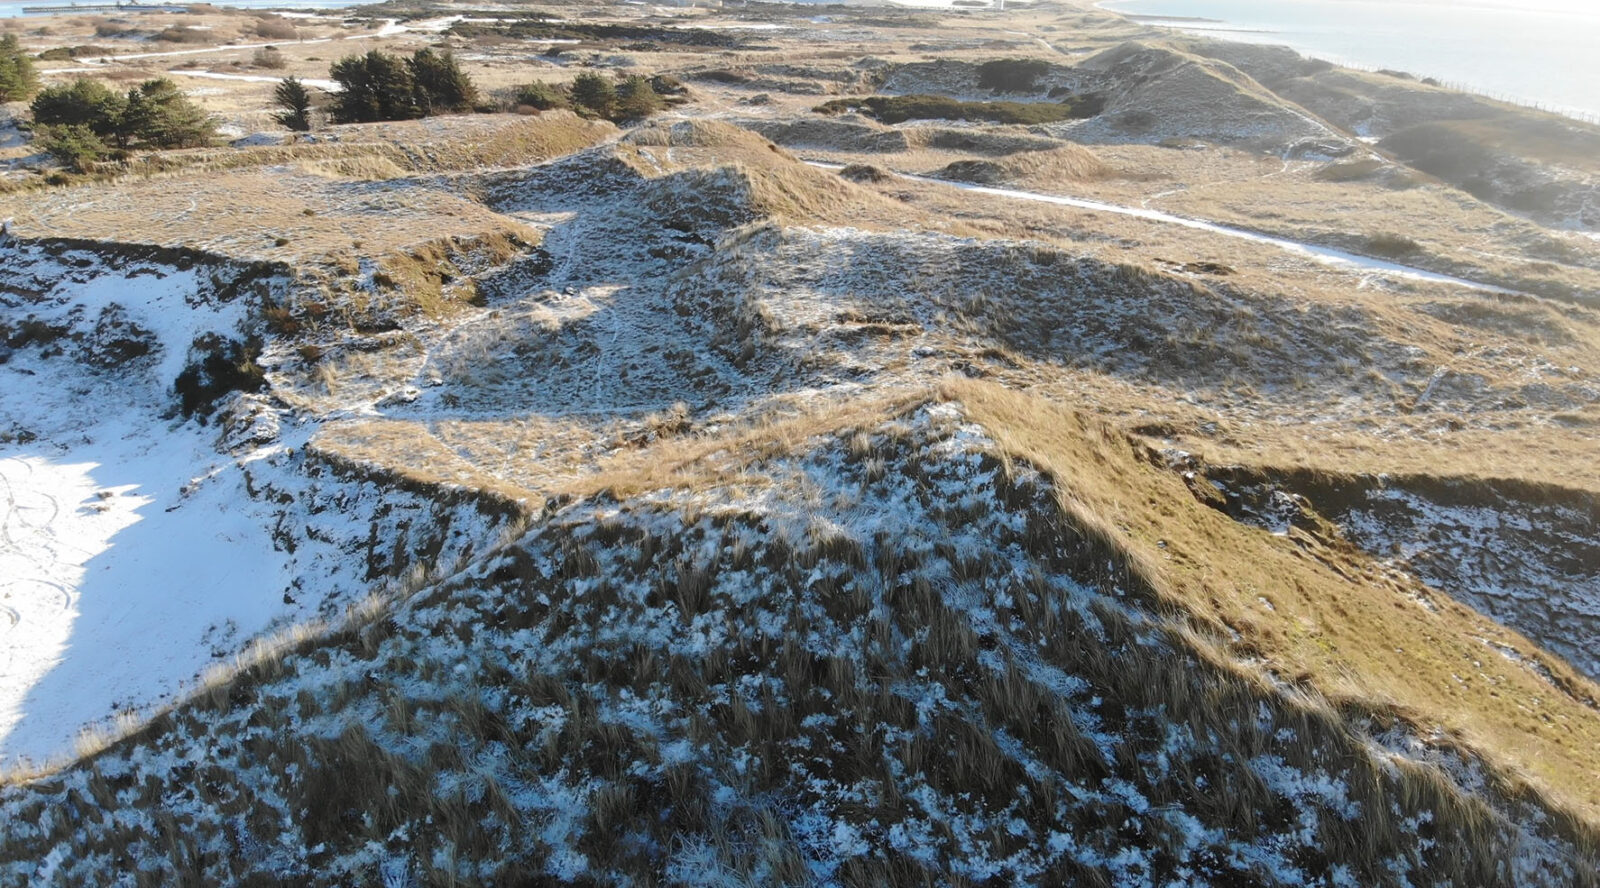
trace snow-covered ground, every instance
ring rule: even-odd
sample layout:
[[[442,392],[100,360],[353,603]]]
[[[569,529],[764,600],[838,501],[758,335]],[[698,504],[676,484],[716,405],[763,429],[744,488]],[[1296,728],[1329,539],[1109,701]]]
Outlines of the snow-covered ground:
[[[0,538],[0,574],[6,577],[0,599],[12,622],[0,660],[0,763],[24,756],[39,762],[68,751],[79,728],[119,710],[142,707],[167,698],[221,653],[232,652],[243,639],[305,610],[283,597],[291,578],[272,538],[273,504],[252,500],[246,491],[246,466],[214,451],[214,433],[189,422],[173,427],[138,407],[101,414],[106,405],[95,404],[98,421],[68,443],[13,445],[0,449],[6,512]],[[247,462],[284,463],[282,446],[252,453]],[[66,408],[46,397],[31,400],[33,405]]]
[[[274,76],[251,75],[206,71],[178,69],[170,72],[175,76],[246,82],[279,83],[283,78]],[[302,84],[329,92],[340,92],[343,87],[336,81],[324,79],[301,79]]]
[[[123,712],[157,706],[261,633],[321,615],[356,600],[395,564],[371,557],[370,549],[395,542],[372,529],[382,510],[392,531],[421,510],[460,534],[460,545],[487,536],[492,521],[472,508],[438,504],[342,478],[305,453],[311,426],[293,426],[264,404],[252,404],[232,430],[178,415],[172,384],[190,360],[192,342],[210,333],[236,337],[248,322],[246,299],[223,300],[207,290],[218,270],[131,260],[115,268],[85,252],[51,255],[35,248],[6,245],[0,268],[8,288],[0,300],[0,320],[9,329],[52,330],[10,351],[0,370],[0,561],[0,768],[25,758],[38,763],[70,753],[80,729]]]

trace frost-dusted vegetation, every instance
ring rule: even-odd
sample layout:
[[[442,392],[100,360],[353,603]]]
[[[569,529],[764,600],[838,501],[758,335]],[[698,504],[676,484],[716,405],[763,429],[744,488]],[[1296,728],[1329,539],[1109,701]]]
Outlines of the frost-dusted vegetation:
[[[819,442],[812,451],[748,466],[757,487],[574,502],[477,565],[320,643],[257,666],[76,770],[0,797],[11,831],[9,872],[24,877],[48,857],[68,880],[121,873],[158,884],[189,873],[211,883],[286,878],[306,884],[427,884],[585,877],[609,884],[638,882],[1048,884],[1568,884],[1591,870],[1562,848],[1561,827],[1517,803],[1468,798],[1432,769],[1377,744],[1398,728],[1382,716],[1356,734],[1334,709],[1218,663],[1207,641],[1154,612],[1149,594],[1092,536],[1064,521],[1047,480],[1023,464],[1008,465],[957,406],[947,404]]]
[[[1588,234],[1501,212],[1373,148],[1434,85],[1307,62],[1288,51],[1166,40],[1103,9],[957,1],[962,9],[572,5],[495,12],[410,5],[293,17],[199,7],[11,29],[75,70],[48,73],[47,96],[111,110],[159,69],[231,142],[129,157],[74,175],[36,154],[53,124],[7,131],[0,274],[0,885],[424,885],[1519,886],[1600,887],[1595,432],[1600,426],[1600,257]]]

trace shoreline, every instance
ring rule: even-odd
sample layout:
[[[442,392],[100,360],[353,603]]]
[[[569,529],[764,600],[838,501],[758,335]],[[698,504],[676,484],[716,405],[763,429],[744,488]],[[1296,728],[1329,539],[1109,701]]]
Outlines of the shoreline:
[[[1268,46],[1284,46],[1307,58],[1320,60],[1353,70],[1371,72],[1386,70],[1403,70],[1419,79],[1431,78],[1441,82],[1449,89],[1524,108],[1550,113],[1567,119],[1600,126],[1600,107],[1592,109],[1571,105],[1556,99],[1534,97],[1515,93],[1509,90],[1466,81],[1438,72],[1411,69],[1412,65],[1400,60],[1380,62],[1359,61],[1335,51],[1299,45],[1284,31],[1272,28],[1253,28],[1199,16],[1166,16],[1122,11],[1119,6],[1137,0],[1094,0],[1092,8],[1118,16],[1138,25],[1210,39],[1227,40],[1226,34],[1255,35],[1281,35],[1283,39],[1241,39],[1234,42]],[[1201,27],[1218,23],[1227,27]]]

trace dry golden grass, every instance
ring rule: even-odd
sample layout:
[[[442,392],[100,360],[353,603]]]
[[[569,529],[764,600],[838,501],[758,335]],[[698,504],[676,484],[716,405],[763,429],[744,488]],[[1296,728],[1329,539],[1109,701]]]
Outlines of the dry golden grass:
[[[443,174],[533,163],[585,148],[616,133],[610,124],[585,121],[565,111],[534,118],[507,115],[341,127],[341,141],[243,149],[206,149],[147,156],[119,169],[112,180],[0,197],[18,235],[190,247],[236,258],[272,260],[298,264],[344,261],[353,256],[402,256],[451,238],[495,242],[516,239],[536,243],[535,234],[437,182],[433,186],[403,177],[409,174]]]
[[[496,498],[520,510],[537,509],[542,501],[532,492],[488,473],[464,459],[437,439],[421,423],[393,420],[358,420],[330,424],[322,428],[307,447],[311,452],[338,464],[427,489],[471,489]]]
[[[1438,601],[1434,611],[1416,605],[1404,587],[1411,581],[1380,570],[1365,554],[1296,532],[1282,538],[1240,523],[1196,501],[1177,474],[1152,465],[1123,434],[1057,404],[981,382],[955,379],[942,386],[941,397],[959,401],[1007,452],[1049,473],[1056,483],[1063,508],[1079,526],[1125,552],[1130,565],[1172,608],[1239,632],[1242,647],[1289,681],[1304,682],[1334,700],[1394,709],[1425,730],[1435,726],[1483,756],[1514,783],[1524,780],[1544,797],[1600,823],[1600,714],[1578,696],[1600,700],[1600,689],[1517,634],[1452,601]],[[1490,654],[1480,638],[1506,645],[1548,669],[1571,692],[1564,692],[1525,667]]]
[[[957,234],[971,234],[971,230],[945,219],[921,213],[879,193],[847,181],[830,172],[808,166],[783,149],[751,131],[716,121],[681,120],[653,122],[631,132],[618,148],[619,156],[645,175],[658,175],[698,168],[732,167],[744,179],[752,204],[750,208],[762,216],[797,225],[825,224],[854,226],[870,229],[894,229],[915,226]]]
[[[1115,171],[1087,148],[1074,145],[1065,145],[1051,150],[1022,152],[998,159],[962,160],[951,163],[934,174],[941,177],[984,184],[1022,184],[1059,190],[1065,186],[1116,176]]]
[[[1562,296],[1600,292],[1600,247],[1582,235],[1552,231],[1399,167],[1384,167],[1391,172],[1350,181],[1327,181],[1320,173],[1343,165],[1337,163],[1295,162],[1220,146],[1190,151],[1143,145],[1095,146],[1091,158],[1067,148],[976,160],[959,152],[920,148],[894,153],[826,150],[808,146],[803,153],[840,163],[865,163],[899,172],[943,176],[1041,193],[1065,195],[1152,209],[1371,255],[1371,237],[1400,231],[1418,242],[1420,250],[1402,258],[1405,263],[1515,288]],[[1015,206],[994,216],[1019,222],[1050,211]],[[941,204],[950,213],[971,213],[976,205],[969,194]],[[879,189],[889,193],[923,193],[904,182],[889,181]],[[1128,224],[1100,216],[1101,228]],[[1249,247],[1234,241],[1228,251],[1245,252]]]
[[[574,497],[584,497],[603,492],[621,498],[660,489],[697,489],[752,480],[746,469],[767,458],[798,453],[822,436],[842,435],[854,430],[873,427],[928,400],[929,392],[924,388],[881,390],[866,396],[841,402],[799,398],[791,409],[751,422],[739,423],[712,436],[670,437],[651,447],[618,451],[599,461],[599,472],[568,482],[559,492]]]
[[[387,472],[416,483],[467,487],[487,491],[511,501],[540,502],[544,498],[572,499],[604,493],[620,498],[663,489],[701,489],[725,483],[765,483],[746,471],[750,466],[771,457],[794,454],[819,438],[877,425],[929,399],[926,388],[894,389],[852,399],[777,398],[763,410],[722,425],[712,434],[692,432],[670,417],[643,417],[638,423],[605,425],[535,416],[497,420],[442,420],[430,425],[410,421],[370,420],[336,423],[322,429],[312,447],[335,458]]]
[[[1581,427],[1540,425],[1514,429],[1462,428],[1463,422],[1450,416],[1395,422],[1386,434],[1326,424],[1253,425],[1246,430],[1227,426],[1214,435],[1199,434],[1192,423],[1180,423],[1165,435],[1178,448],[1194,453],[1215,464],[1244,464],[1276,469],[1299,467],[1339,474],[1445,475],[1481,479],[1512,479],[1600,493],[1600,479],[1591,468],[1600,457],[1600,414],[1592,410],[1575,416],[1588,418]]]
[[[285,170],[247,170],[225,173],[199,173],[183,178],[164,177],[85,186],[9,197],[0,203],[14,219],[11,231],[25,237],[69,238],[196,249],[234,258],[299,263],[327,261],[347,255],[382,255],[445,236],[478,236],[494,232],[514,233],[521,227],[476,203],[441,190],[420,188],[408,183],[366,186]]]

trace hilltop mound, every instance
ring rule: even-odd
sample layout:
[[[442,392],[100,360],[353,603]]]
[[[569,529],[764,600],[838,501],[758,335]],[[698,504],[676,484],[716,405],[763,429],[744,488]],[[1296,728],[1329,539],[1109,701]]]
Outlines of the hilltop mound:
[[[1047,129],[1084,142],[1159,142],[1170,139],[1192,138],[1280,150],[1303,140],[1342,140],[1338,133],[1278,97],[1233,66],[1166,46],[1130,43],[1100,53],[1079,64],[1078,69],[1098,77],[1098,90],[1107,100],[1106,110],[1095,118],[1079,123],[1051,125]]]
[[[1436,83],[1393,72],[1372,73],[1350,70],[1308,60],[1284,47],[1256,47],[1202,40],[1189,46],[1194,52],[1234,63],[1279,94],[1358,136],[1381,139],[1380,147],[1408,164],[1463,189],[1478,198],[1558,226],[1594,229],[1600,225],[1600,126],[1441,87]]]
[[[1002,184],[1024,179],[1036,182],[1065,183],[1086,181],[1113,175],[1114,170],[1087,148],[1074,145],[1064,145],[1053,149],[1021,153],[998,160],[970,160],[953,162],[934,174],[936,177],[981,184]]]

